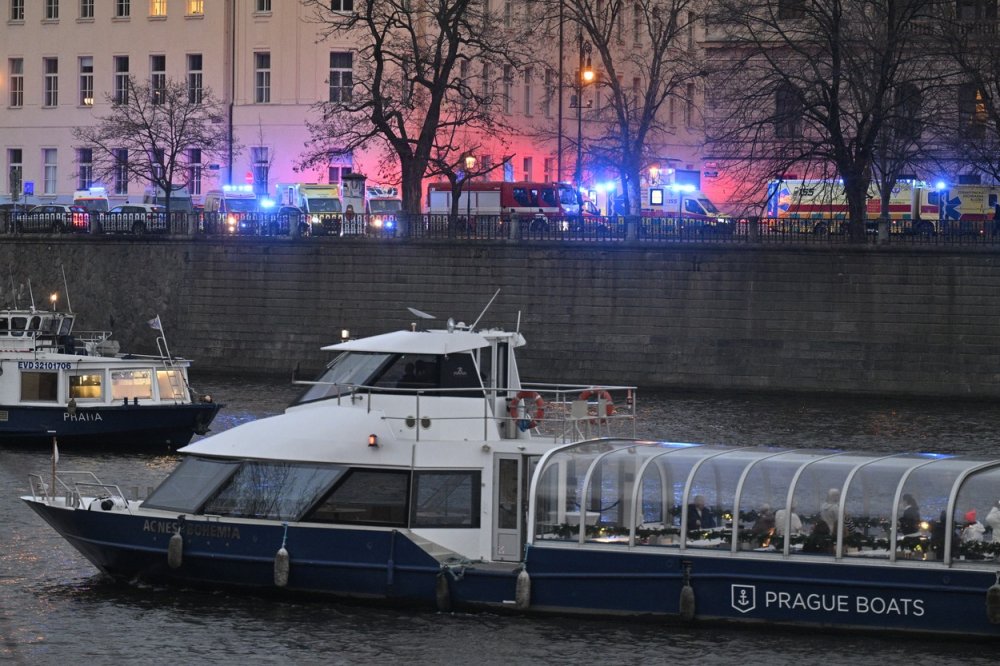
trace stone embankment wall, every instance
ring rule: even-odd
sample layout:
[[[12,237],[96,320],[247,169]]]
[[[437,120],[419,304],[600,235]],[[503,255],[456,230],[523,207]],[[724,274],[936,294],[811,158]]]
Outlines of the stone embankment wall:
[[[415,320],[406,306],[469,324],[476,320],[497,289],[501,292],[479,324],[522,330],[529,343],[520,357],[524,379],[625,384],[658,387],[989,397],[1000,396],[1000,253],[970,249],[843,247],[756,247],[697,244],[647,247],[606,244],[417,243],[331,239],[247,239],[5,238],[0,245],[0,256],[10,269],[2,300],[12,305],[11,293],[24,285],[21,307],[29,304],[27,282],[40,309],[55,290],[64,305],[60,266],[64,266],[72,308],[81,314],[78,329],[113,329],[124,350],[153,351],[155,335],[146,322],[159,313],[173,354],[195,359],[195,372],[286,375],[299,363],[304,374],[317,371],[330,356],[318,348],[336,342],[345,327],[355,337],[408,327]]]

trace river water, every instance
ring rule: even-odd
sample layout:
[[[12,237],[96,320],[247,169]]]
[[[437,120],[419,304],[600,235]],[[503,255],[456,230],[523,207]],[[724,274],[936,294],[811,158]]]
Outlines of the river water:
[[[808,634],[784,630],[682,627],[635,621],[407,611],[324,601],[280,601],[247,595],[110,583],[19,501],[31,472],[46,474],[50,468],[49,452],[0,447],[0,662],[37,665],[136,663],[156,664],[247,663],[342,664],[638,664],[643,663],[799,665],[803,663],[844,664],[875,663],[994,664],[994,645],[895,637]],[[642,436],[690,442],[848,448],[870,451],[924,451],[1000,454],[1000,406],[991,403],[929,400],[898,400],[784,395],[644,392],[637,395]],[[281,411],[298,392],[287,381],[206,376],[196,386],[227,404],[212,427],[217,431]],[[117,482],[127,494],[156,485],[177,463],[176,455],[80,452],[61,449],[60,470],[92,470],[105,482]]]

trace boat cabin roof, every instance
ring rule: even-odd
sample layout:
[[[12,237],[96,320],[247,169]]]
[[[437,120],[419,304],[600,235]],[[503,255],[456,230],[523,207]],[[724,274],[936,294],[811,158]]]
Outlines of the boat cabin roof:
[[[492,339],[506,337],[511,339],[515,347],[523,345],[525,341],[519,333],[495,330],[479,331],[453,330],[407,331],[403,330],[344,342],[323,347],[324,351],[376,352],[387,353],[428,354],[440,355],[470,351],[489,346]]]
[[[619,543],[631,547],[648,545],[782,553],[821,552],[839,557],[913,557],[949,561],[996,548],[1000,556],[1000,459],[920,453],[876,454],[834,450],[792,450],[764,447],[738,448],[624,439],[603,439],[574,443],[549,451],[541,461],[532,488],[533,541],[556,540],[580,543]],[[995,530],[992,544],[988,531]]]

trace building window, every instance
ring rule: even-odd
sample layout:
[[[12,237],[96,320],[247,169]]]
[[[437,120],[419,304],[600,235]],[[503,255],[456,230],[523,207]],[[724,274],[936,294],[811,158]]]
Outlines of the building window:
[[[957,18],[964,21],[987,20],[995,20],[997,17],[997,4],[996,0],[957,0]]]
[[[258,52],[254,54],[255,72],[254,102],[260,104],[269,103],[271,98],[270,92],[271,82],[271,57],[269,52]]]
[[[801,136],[801,125],[802,105],[800,101],[799,92],[795,86],[789,83],[783,83],[777,90],[775,94],[775,137],[780,138],[793,138]]]
[[[129,56],[114,56],[114,103],[117,105],[123,105],[128,103],[129,97]]]
[[[559,179],[556,173],[557,167],[557,159],[549,157],[544,159],[543,165],[544,169],[543,178],[544,182],[557,182]]]
[[[150,0],[150,6],[149,15],[152,17],[167,17],[167,0]]]
[[[684,117],[684,122],[686,127],[692,127],[694,122],[695,83],[688,83],[686,86],[686,95]]]
[[[202,54],[187,54],[187,79],[188,101],[191,104],[201,104],[203,99],[203,85]]]
[[[504,0],[503,13],[503,26],[508,29],[513,27],[513,0]]]
[[[188,187],[190,195],[200,195],[202,192],[202,153],[200,149],[190,149],[187,154],[188,160]]]
[[[11,0],[10,5],[9,21],[24,21],[24,0]]]
[[[22,107],[24,102],[23,97],[24,90],[23,71],[23,58],[11,58],[9,61],[9,80],[10,92],[9,103],[11,107],[16,108]]]
[[[59,20],[59,0],[45,0],[45,15],[44,13],[45,20]]]
[[[270,164],[269,153],[269,149],[264,146],[255,146],[250,149],[251,156],[254,193],[266,195],[268,191],[269,168]]]
[[[272,10],[271,4],[271,0],[256,0],[256,4],[255,11],[258,13],[270,13]]]
[[[332,164],[328,166],[328,184],[338,184],[342,182],[342,177],[353,172],[352,167],[338,164]]]
[[[482,68],[482,96],[485,100],[489,101],[492,86],[491,85],[491,80],[492,72],[490,63],[484,61]]]
[[[204,0],[187,0],[187,15],[192,16],[202,16],[204,13]]]
[[[342,12],[353,12],[354,9],[353,4],[353,0],[331,0],[331,11]]]
[[[529,182],[533,180],[533,157],[523,157],[523,180]]]
[[[793,19],[800,19],[805,17],[805,0],[778,0],[778,19],[782,20]]]
[[[43,106],[48,107],[54,107],[58,105],[58,58],[43,58],[44,84],[44,97]]]
[[[42,150],[43,164],[43,193],[47,195],[57,194],[57,149],[50,148]]]
[[[94,90],[93,57],[89,56],[79,57],[80,78],[79,79],[79,104],[82,106],[92,106],[94,103]]]
[[[641,31],[643,7],[638,3],[636,3],[633,8],[633,41],[635,45],[639,45],[641,42]]]
[[[634,77],[632,81],[631,98],[632,107],[638,111],[639,107],[640,97],[641,81],[639,77]]]
[[[79,148],[77,152],[78,172],[77,189],[87,189],[91,187],[93,180],[93,151],[89,148]]]
[[[514,75],[513,70],[513,66],[505,64],[503,72],[503,92],[504,96],[503,103],[503,113],[508,114],[512,113],[513,91]]]
[[[114,193],[117,195],[128,195],[128,190],[129,177],[128,170],[128,153],[127,149],[114,149],[115,166],[114,175]]]
[[[333,103],[349,103],[352,99],[353,78],[352,63],[353,57],[351,52],[330,52],[329,101]]]
[[[80,19],[94,19],[94,0],[80,0],[79,15]]]
[[[533,68],[527,67],[524,71],[524,83],[523,106],[523,112],[525,116],[531,116],[532,112],[533,98],[532,99],[533,75]]]
[[[8,192],[12,194],[21,195],[23,188],[23,161],[21,149],[8,149],[7,153],[8,169]]]
[[[165,150],[158,148],[152,150],[152,156],[150,174],[153,179],[161,182],[165,176]]]
[[[555,85],[556,74],[553,70],[547,68],[545,72],[545,92],[543,100],[543,112],[546,118],[552,118],[553,99],[556,93],[556,83]]]
[[[151,74],[150,83],[153,104],[159,105],[165,103],[167,94],[166,65],[166,55],[152,55],[150,58],[150,70]]]
[[[674,95],[670,95],[668,99],[668,124],[671,128],[676,126],[676,98]]]
[[[130,0],[115,0],[115,18],[130,18]]]

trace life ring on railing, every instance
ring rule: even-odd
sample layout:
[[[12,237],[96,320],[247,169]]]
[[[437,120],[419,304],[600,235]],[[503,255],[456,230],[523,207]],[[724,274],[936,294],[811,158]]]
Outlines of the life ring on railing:
[[[593,396],[597,396],[599,400],[603,399],[605,403],[605,414],[602,415],[595,411],[595,418],[591,419],[591,423],[607,423],[608,418],[616,413],[615,407],[609,391],[602,389],[589,389],[582,392],[578,400],[587,401]]]
[[[510,401],[509,408],[509,413],[511,417],[517,421],[520,430],[525,431],[536,427],[539,420],[544,419],[544,401],[538,393],[533,391],[521,391]],[[524,400],[525,410],[524,414],[526,418],[520,418],[520,405]],[[534,406],[534,411],[532,414],[530,404],[533,400]]]

